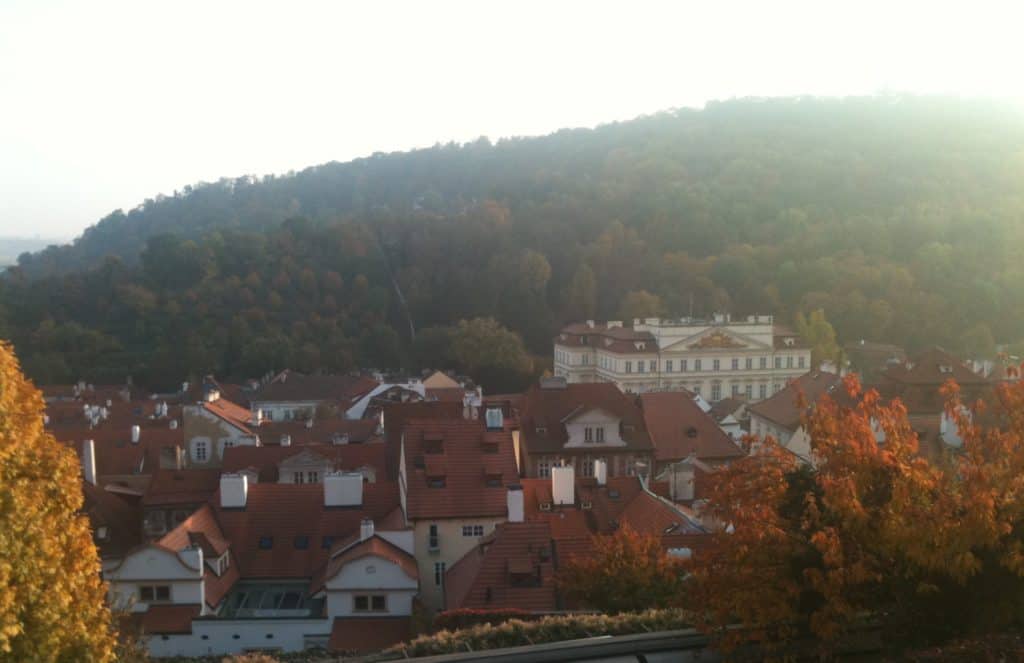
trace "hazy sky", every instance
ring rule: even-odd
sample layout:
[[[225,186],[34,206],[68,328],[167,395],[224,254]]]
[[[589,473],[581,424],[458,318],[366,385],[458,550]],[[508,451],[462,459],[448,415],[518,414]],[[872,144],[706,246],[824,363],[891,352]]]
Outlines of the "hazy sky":
[[[589,126],[678,106],[701,106],[706,100],[755,95],[858,94],[888,90],[1024,97],[1024,47],[1018,3],[866,2],[620,2],[398,2],[204,1],[0,0],[0,235],[72,237],[117,207],[127,209],[158,193],[226,175],[278,173],[323,162],[456,140],[546,133],[565,126]]]

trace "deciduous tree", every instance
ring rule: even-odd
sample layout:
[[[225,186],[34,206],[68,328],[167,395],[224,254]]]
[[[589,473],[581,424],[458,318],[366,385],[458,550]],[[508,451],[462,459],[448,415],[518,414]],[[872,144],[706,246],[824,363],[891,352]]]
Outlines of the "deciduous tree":
[[[58,443],[43,427],[44,403],[40,392],[24,378],[10,346],[0,342],[0,588],[0,661],[20,662],[77,661],[112,661],[114,644],[96,550],[86,519],[77,513],[82,504],[80,469],[75,452]]]

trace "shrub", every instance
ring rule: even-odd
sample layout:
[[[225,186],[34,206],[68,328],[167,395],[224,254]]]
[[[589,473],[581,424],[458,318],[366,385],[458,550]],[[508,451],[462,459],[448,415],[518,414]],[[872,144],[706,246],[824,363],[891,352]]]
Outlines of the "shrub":
[[[533,621],[540,618],[540,616],[521,609],[470,609],[466,608],[441,612],[437,614],[433,622],[435,630],[458,630],[482,624],[496,625],[512,619],[519,619],[525,621]]]

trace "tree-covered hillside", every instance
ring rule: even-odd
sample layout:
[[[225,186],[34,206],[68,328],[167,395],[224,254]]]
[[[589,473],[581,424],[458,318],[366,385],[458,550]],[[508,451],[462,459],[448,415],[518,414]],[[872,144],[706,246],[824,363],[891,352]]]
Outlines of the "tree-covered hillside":
[[[106,217],[71,245],[23,257],[0,283],[0,333],[12,337],[30,375],[48,381],[121,379],[125,375],[164,384],[203,370],[236,377],[286,365],[337,370],[355,365],[414,366],[422,363],[468,365],[453,355],[472,351],[472,341],[455,348],[458,320],[491,317],[522,336],[529,351],[547,356],[552,334],[565,319],[632,317],[653,313],[774,312],[783,320],[822,307],[843,341],[867,337],[917,348],[932,343],[975,354],[1024,337],[1024,315],[1019,308],[1024,276],[1017,252],[1024,239],[1024,112],[993,102],[932,98],[740,100],[656,115],[588,130],[564,130],[546,137],[453,145],[318,166],[293,175],[202,184]]]

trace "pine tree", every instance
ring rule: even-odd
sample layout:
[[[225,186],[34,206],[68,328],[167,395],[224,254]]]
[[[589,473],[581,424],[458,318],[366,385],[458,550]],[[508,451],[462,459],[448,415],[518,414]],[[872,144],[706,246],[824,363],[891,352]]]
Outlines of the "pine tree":
[[[0,588],[0,662],[112,661],[114,642],[97,555],[86,519],[78,513],[82,503],[80,471],[75,452],[57,442],[43,427],[44,404],[41,393],[24,377],[9,344],[0,343]]]

